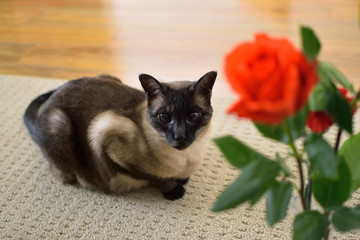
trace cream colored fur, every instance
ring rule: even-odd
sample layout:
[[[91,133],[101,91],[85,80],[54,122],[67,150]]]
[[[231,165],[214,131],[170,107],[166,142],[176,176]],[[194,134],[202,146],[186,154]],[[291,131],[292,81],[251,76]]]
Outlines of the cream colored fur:
[[[88,130],[88,138],[94,154],[100,156],[104,151],[114,162],[125,168],[130,164],[138,167],[141,172],[162,178],[187,178],[199,167],[210,135],[210,124],[200,130],[195,141],[185,150],[177,150],[166,143],[165,138],[152,127],[146,118],[146,103],[139,108],[143,115],[141,129],[130,119],[119,115],[115,112],[111,110],[102,113],[95,117]],[[118,174],[111,179],[111,188],[120,193],[141,187],[146,185],[146,181],[141,181],[122,174]]]
[[[110,182],[111,190],[112,192],[121,193],[126,193],[132,190],[132,189],[136,189],[147,186],[148,185],[148,181],[145,180],[135,179],[127,175],[118,173],[113,177],[112,177]]]
[[[55,134],[59,132],[60,131],[64,130],[64,128],[68,129],[68,123],[66,120],[68,119],[65,113],[61,110],[57,108],[53,108],[55,109],[52,109],[48,118],[49,124],[47,125],[51,127],[49,129],[51,133]]]
[[[157,160],[155,167],[150,168],[152,172],[151,174],[161,177],[166,178],[168,177],[185,178],[189,177],[199,166],[203,158],[204,152],[206,148],[207,144],[209,140],[210,134],[211,123],[210,123],[199,131],[195,141],[187,148],[184,150],[178,150],[172,147],[165,141],[165,137],[156,131],[148,122],[145,116],[143,118],[144,135],[149,148],[148,150],[153,156],[153,158]]]

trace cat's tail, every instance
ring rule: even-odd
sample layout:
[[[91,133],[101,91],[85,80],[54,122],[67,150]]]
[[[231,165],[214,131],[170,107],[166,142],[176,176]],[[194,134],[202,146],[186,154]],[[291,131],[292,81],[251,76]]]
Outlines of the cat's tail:
[[[39,110],[41,107],[50,97],[56,90],[52,90],[39,96],[32,101],[29,105],[25,111],[23,118],[24,123],[28,130],[32,138],[35,140],[36,134],[36,127],[35,123],[38,115]]]

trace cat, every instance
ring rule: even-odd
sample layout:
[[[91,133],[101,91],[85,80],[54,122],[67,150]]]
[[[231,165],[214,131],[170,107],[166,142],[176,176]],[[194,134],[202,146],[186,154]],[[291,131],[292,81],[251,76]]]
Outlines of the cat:
[[[23,119],[33,141],[37,144],[48,161],[50,170],[57,179],[64,183],[76,183],[85,188],[110,193],[121,194],[150,185],[154,186],[160,190],[166,199],[175,200],[183,197],[185,193],[184,186],[193,172],[199,167],[209,140],[213,110],[211,103],[212,89],[216,79],[217,73],[213,71],[206,74],[197,81],[179,81],[162,83],[150,75],[140,73],[139,78],[143,91],[127,86],[118,79],[108,75],[103,75],[96,77],[86,77],[70,81],[52,91],[42,94],[31,102],[25,111]]]

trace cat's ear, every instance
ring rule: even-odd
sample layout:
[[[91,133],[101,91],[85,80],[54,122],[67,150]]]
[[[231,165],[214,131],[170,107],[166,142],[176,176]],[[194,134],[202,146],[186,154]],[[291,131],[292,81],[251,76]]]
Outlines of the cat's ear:
[[[201,78],[190,87],[190,92],[196,92],[206,96],[211,97],[211,92],[217,76],[217,72],[215,71],[211,71],[202,76]]]
[[[145,92],[146,96],[146,98],[148,101],[158,95],[166,93],[167,89],[167,87],[162,84],[157,80],[153,77],[147,74],[140,74],[139,77],[140,82]]]

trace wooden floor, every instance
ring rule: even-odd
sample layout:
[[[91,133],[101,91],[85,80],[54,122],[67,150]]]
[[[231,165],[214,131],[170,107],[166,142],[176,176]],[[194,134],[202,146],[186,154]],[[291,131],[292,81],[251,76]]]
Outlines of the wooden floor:
[[[131,85],[139,86],[137,78],[139,73],[148,73],[164,80],[186,79],[195,80],[207,71],[218,70],[219,74],[216,92],[224,94],[228,93],[222,70],[223,55],[238,42],[251,39],[256,32],[265,32],[273,36],[285,36],[299,46],[299,33],[298,28],[300,24],[310,25],[315,29],[323,45],[321,59],[334,62],[353,83],[360,85],[360,32],[358,24],[358,0],[195,0],[158,0],[154,1],[142,0],[1,0],[0,4],[0,74],[22,75],[69,79],[106,73],[115,75]]]

